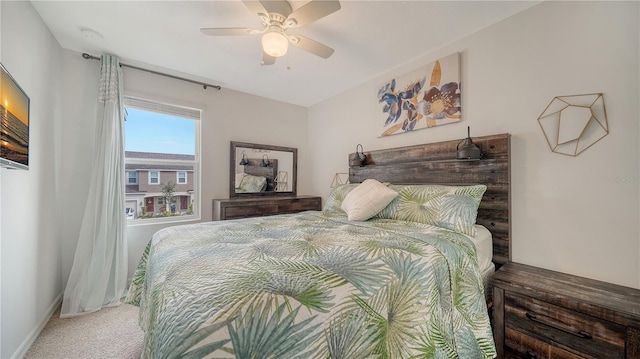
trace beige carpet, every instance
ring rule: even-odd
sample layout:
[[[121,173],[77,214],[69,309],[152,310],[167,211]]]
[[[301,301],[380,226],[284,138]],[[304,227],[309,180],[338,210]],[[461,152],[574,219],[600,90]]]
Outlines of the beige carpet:
[[[56,312],[45,327],[25,356],[26,359],[101,359],[105,358],[122,359],[138,359],[141,353],[143,338],[143,333],[137,324],[138,314],[138,307],[122,303],[119,307],[105,308],[97,312],[73,318],[59,319],[60,307]]]

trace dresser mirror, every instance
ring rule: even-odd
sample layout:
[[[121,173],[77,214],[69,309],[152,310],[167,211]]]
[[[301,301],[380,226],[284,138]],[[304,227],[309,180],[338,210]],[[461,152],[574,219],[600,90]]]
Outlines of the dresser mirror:
[[[230,146],[230,197],[281,196],[295,196],[297,181],[297,148],[286,147],[270,145],[231,141]]]

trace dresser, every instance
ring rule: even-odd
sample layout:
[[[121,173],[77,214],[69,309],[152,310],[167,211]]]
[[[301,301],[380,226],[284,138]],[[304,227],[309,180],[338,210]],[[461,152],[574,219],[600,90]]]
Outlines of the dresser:
[[[246,198],[246,197],[227,199],[213,199],[213,220],[225,220],[252,217],[294,213],[310,210],[321,210],[321,197],[314,196],[274,197],[258,197]]]
[[[640,359],[640,290],[511,262],[502,266],[494,275],[493,304],[494,335],[498,352],[498,358],[562,359],[575,358],[595,358],[600,359],[627,358]]]

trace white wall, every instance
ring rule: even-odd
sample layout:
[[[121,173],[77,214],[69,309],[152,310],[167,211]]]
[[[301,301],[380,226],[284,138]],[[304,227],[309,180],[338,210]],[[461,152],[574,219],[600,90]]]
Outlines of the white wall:
[[[309,137],[310,159],[314,164],[311,180],[312,192],[326,198],[333,175],[337,172],[347,172],[347,154],[355,152],[356,145],[361,142],[365,151],[462,138],[466,137],[466,126],[471,126],[472,136],[512,133],[512,178],[513,260],[519,262],[634,287],[640,288],[640,158],[638,144],[640,140],[639,115],[639,2],[546,2],[415,60],[309,109]],[[454,52],[461,52],[463,122],[378,139],[383,121],[382,105],[376,101],[377,89],[386,81]],[[536,119],[555,96],[603,92],[611,131],[608,136],[575,158],[551,153]]]
[[[61,49],[29,2],[11,2],[1,1],[0,5],[1,11],[1,61],[30,97],[31,102],[30,133],[30,167],[28,171],[0,169],[1,245],[1,287],[0,291],[1,335],[1,348],[0,357],[7,358],[24,354],[44,323],[48,320],[59,300],[62,289],[60,271],[61,262],[59,250],[60,236],[58,222],[58,152],[60,112]]]
[[[218,90],[211,88],[205,90],[199,85],[155,75],[124,67],[124,86],[126,95],[147,98],[181,106],[193,107],[202,109],[201,132],[201,179],[201,221],[212,220],[212,198],[229,198],[229,149],[231,140],[298,148],[298,193],[303,194],[310,193],[308,187],[310,169],[307,159],[307,109],[226,89]],[[67,135],[62,146],[63,167],[62,182],[66,184],[62,196],[65,200],[65,207],[74,209],[73,214],[67,213],[64,217],[62,255],[63,268],[62,276],[65,281],[70,271],[81,222],[81,216],[88,187],[87,166],[90,162],[93,150],[93,131],[95,124],[95,104],[100,61],[84,60],[79,53],[64,50],[65,78],[65,118],[61,126]],[[132,276],[144,248],[153,233],[167,225],[160,224],[129,225],[127,232],[129,247],[129,277]]]
[[[97,111],[97,93],[99,78],[100,62],[84,60],[78,53],[62,50],[62,70],[64,74],[62,107],[64,115],[58,125],[61,138],[60,145],[60,162],[58,166],[60,174],[59,206],[64,209],[60,211],[61,253],[61,267],[62,285],[64,290],[72,267],[79,233],[89,189],[94,151],[95,124]]]

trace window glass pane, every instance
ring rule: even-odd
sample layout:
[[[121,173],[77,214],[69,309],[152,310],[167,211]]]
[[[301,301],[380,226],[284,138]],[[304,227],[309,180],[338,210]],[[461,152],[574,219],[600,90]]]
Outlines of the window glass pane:
[[[186,184],[187,182],[187,177],[186,172],[178,172],[178,179],[177,177],[178,183],[182,184]]]
[[[159,173],[157,172],[149,172],[149,183],[152,184],[158,184],[159,182]],[[131,154],[130,152],[129,156],[130,158],[134,158],[134,154]]]
[[[151,153],[162,153],[195,155],[195,120],[168,115],[155,112],[142,110],[134,108],[127,108],[127,115],[125,125],[126,140],[125,147],[125,151],[135,151]]]
[[[127,172],[128,180],[128,184],[137,184],[137,172],[135,172],[129,171],[131,172]]]
[[[194,114],[199,114],[199,110],[190,109],[186,112],[181,108],[165,104],[159,105],[142,100],[136,100],[135,102],[125,101],[127,117],[125,123],[125,164],[129,179],[126,194],[127,217],[130,223],[152,219],[158,221],[180,219],[176,216],[196,215],[199,201],[199,194],[196,181],[199,164],[196,145],[199,141],[199,129],[198,120],[192,118]],[[186,113],[189,117],[181,117],[180,113]]]

